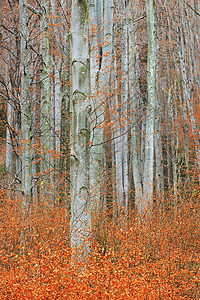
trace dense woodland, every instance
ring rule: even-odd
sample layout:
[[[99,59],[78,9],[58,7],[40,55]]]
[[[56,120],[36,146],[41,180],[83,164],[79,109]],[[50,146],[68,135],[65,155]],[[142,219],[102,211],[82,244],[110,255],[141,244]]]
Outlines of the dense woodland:
[[[0,299],[194,299],[200,299],[199,249],[200,133],[200,4],[197,0],[0,0],[0,186]]]

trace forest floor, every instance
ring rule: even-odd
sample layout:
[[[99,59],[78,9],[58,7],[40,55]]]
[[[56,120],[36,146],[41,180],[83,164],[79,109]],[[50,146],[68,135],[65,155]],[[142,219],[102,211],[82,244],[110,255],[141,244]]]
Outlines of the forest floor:
[[[199,198],[197,193],[182,204],[178,210],[172,207],[166,211],[158,210],[146,224],[136,222],[135,218],[129,216],[128,225],[123,226],[123,220],[118,221],[118,225],[108,221],[100,222],[101,226],[96,226],[91,243],[91,256],[85,261],[75,263],[72,259],[69,243],[69,217],[63,207],[48,208],[37,205],[33,206],[28,220],[22,224],[22,219],[20,199],[9,199],[2,190],[0,198],[0,299],[16,300],[29,299],[47,299],[51,300],[62,299],[136,299],[140,300],[145,299],[200,299],[200,242],[199,219],[200,213]],[[26,240],[25,247],[21,241],[23,232]]]

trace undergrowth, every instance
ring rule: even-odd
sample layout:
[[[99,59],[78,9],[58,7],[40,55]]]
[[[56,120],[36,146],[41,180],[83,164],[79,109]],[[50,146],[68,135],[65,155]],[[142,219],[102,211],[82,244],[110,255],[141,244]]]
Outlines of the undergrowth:
[[[150,221],[143,224],[129,217],[127,226],[122,226],[122,221],[116,225],[109,221],[104,222],[102,226],[96,226],[92,236],[90,257],[85,260],[75,262],[72,258],[69,240],[69,216],[63,207],[47,208],[41,205],[33,205],[28,220],[22,225],[21,205],[20,200],[7,198],[2,192],[0,199],[1,238],[0,243],[0,299],[21,299],[49,299],[53,300],[76,299],[152,299],[200,299],[199,281],[200,277],[199,240],[199,211],[198,194],[193,201],[187,201],[178,210],[172,209],[153,214]],[[25,232],[25,248],[21,242],[21,232]]]

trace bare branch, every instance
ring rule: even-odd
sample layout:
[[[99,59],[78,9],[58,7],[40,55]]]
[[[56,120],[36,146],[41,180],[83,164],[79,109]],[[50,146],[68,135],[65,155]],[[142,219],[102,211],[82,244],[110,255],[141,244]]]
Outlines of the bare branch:
[[[199,16],[200,16],[200,13],[196,11],[193,7],[189,5],[190,4],[186,2],[187,6],[194,12]]]
[[[35,14],[37,14],[40,18],[42,16],[41,12],[37,10],[28,4],[27,7],[29,10]]]

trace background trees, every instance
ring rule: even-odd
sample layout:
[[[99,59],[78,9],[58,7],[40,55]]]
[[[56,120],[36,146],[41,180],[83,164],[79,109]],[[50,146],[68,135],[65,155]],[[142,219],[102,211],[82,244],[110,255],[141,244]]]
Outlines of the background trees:
[[[26,205],[43,201],[54,207],[64,205],[71,214],[72,245],[79,245],[75,231],[80,229],[86,232],[92,222],[90,200],[94,212],[109,211],[110,218],[116,220],[121,209],[127,214],[135,212],[142,216],[148,206],[152,212],[154,206],[161,209],[168,209],[172,206],[178,207],[183,198],[183,193],[192,196],[199,181],[200,148],[199,143],[199,92],[200,88],[199,75],[199,6],[196,0],[185,3],[181,1],[124,1],[120,0],[88,1],[39,1],[11,0],[1,3],[1,72],[0,77],[1,121],[6,129],[2,135],[2,143],[6,143],[6,174],[2,179],[1,185],[9,191],[21,193]]]

